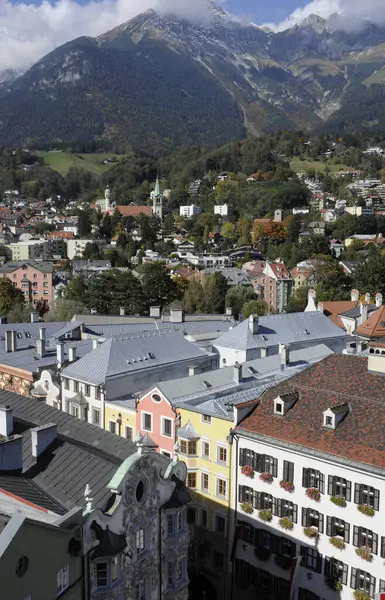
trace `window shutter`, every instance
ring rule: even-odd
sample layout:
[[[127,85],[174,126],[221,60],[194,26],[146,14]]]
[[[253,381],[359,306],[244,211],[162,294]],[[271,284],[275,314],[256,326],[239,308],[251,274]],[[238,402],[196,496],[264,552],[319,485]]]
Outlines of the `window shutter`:
[[[309,471],[307,468],[303,468],[302,486],[306,488],[309,487]]]
[[[319,486],[319,490],[323,495],[325,491],[325,479],[324,474],[320,473]]]
[[[254,469],[258,472],[264,472],[265,468],[265,459],[264,455],[259,454],[255,454],[255,465]]]
[[[320,533],[322,534],[324,529],[324,515],[320,513],[319,514],[319,526],[318,528]]]
[[[342,581],[343,585],[347,585],[348,573],[348,566],[347,564],[343,564],[343,570]]]
[[[375,489],[374,492],[374,510],[378,511],[379,509],[379,494],[380,494],[379,490]]]
[[[385,537],[381,537],[381,557],[384,558],[385,558]]]
[[[353,526],[353,545],[357,547],[359,546],[359,527],[357,526]]]
[[[317,573],[321,573],[322,569],[322,554],[318,553],[317,558],[317,562],[316,569]]]
[[[288,480],[292,483],[294,483],[294,464],[293,462],[289,462],[289,470],[288,468],[289,474],[289,478]]]
[[[238,500],[240,503],[244,502],[243,497],[244,499],[243,490],[243,486],[239,485],[238,492]]]
[[[290,554],[293,558],[294,557],[296,556],[296,543],[292,541],[291,540],[291,545]]]
[[[347,543],[351,542],[350,541],[350,524],[345,522],[344,523],[344,541]]]
[[[262,496],[261,492],[257,492],[256,494],[255,501],[256,499],[256,504],[255,508],[257,509],[261,509],[262,500],[261,496]]]
[[[328,516],[327,518],[326,529],[326,535],[330,537],[331,535],[332,537],[332,518]]]
[[[273,500],[272,511],[273,515],[280,517],[282,516],[282,500],[280,499],[273,498]]]
[[[375,533],[373,533],[373,545],[372,550],[373,554],[377,554],[378,552],[378,535]]]
[[[298,506],[295,504],[293,504],[293,522],[296,523],[298,522]]]
[[[370,596],[373,598],[375,595],[375,591],[376,581],[375,577],[371,576],[370,579]]]
[[[278,555],[282,554],[281,553],[281,537],[273,534],[271,534],[270,547],[272,553]]]
[[[324,569],[324,573],[325,577],[330,577],[331,575],[331,561],[330,557],[325,557]],[[329,516],[328,519],[329,521]]]
[[[330,475],[328,477],[328,495],[332,496],[333,494],[334,496],[334,488],[335,490],[334,481],[334,477]]]
[[[304,558],[306,558],[307,549],[308,548],[304,546],[300,546],[300,555]],[[302,561],[302,564],[305,564],[305,561]]]
[[[243,448],[239,450],[239,466],[244,466],[246,464],[245,461],[245,451]]]
[[[346,500],[350,502],[351,500],[351,483],[352,482],[348,481],[346,483]]]
[[[255,529],[254,540],[254,545],[256,546],[260,546],[261,540],[261,530],[258,528]]]
[[[306,508],[302,508],[302,525],[303,527],[307,527],[307,510]]]
[[[275,458],[273,458],[273,477],[277,477],[278,475],[278,460]]]
[[[380,578],[379,587],[379,592],[385,592],[385,580],[381,580]]]
[[[357,581],[357,571],[356,569],[352,567],[351,572],[351,577],[350,586],[352,589],[356,589]]]
[[[361,488],[360,484],[355,483],[355,488],[354,503],[356,504],[360,504],[361,498]]]
[[[253,493],[253,506],[254,508],[258,508],[258,501],[257,496],[258,498],[258,492],[254,490]]]

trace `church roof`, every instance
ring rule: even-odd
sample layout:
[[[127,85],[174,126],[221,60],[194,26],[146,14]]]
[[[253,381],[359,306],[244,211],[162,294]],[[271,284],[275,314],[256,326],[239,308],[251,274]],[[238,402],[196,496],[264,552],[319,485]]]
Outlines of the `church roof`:
[[[116,208],[122,216],[126,217],[130,216],[135,217],[141,214],[151,215],[153,212],[152,206],[138,205],[128,205],[130,206],[117,205]]]
[[[371,314],[369,318],[356,329],[355,333],[363,337],[372,339],[373,338],[381,338],[385,337],[385,306],[383,306]]]

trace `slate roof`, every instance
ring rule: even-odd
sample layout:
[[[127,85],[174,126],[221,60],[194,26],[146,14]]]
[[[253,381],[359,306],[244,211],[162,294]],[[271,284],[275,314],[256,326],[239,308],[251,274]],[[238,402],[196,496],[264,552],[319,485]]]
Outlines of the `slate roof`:
[[[307,312],[286,314],[270,315],[264,316],[259,318],[259,327],[258,334],[253,335],[250,330],[248,320],[244,321],[224,335],[215,340],[214,347],[224,347],[241,350],[245,350],[275,346],[282,344],[286,345],[304,342],[318,341],[337,338],[346,336],[346,333],[342,331],[337,327],[324,315],[320,312]]]
[[[7,273],[12,272],[18,269],[23,265],[27,265],[34,268],[39,271],[45,273],[53,273],[53,262],[48,262],[40,261],[42,262],[26,261],[14,261],[12,262],[8,262],[1,266],[0,267],[0,273]]]
[[[234,430],[245,433],[300,446],[309,450],[322,452],[346,461],[357,461],[373,468],[385,469],[385,435],[384,431],[385,413],[385,378],[380,374],[368,372],[368,362],[366,358],[347,355],[333,355],[318,363],[290,379],[269,389],[261,397],[262,401],[242,423]],[[333,431],[323,427],[323,413],[326,409],[349,402],[350,410],[345,419]],[[274,397],[297,388],[300,395],[298,401],[283,417],[274,415]]]
[[[385,338],[385,306],[380,307],[382,308],[375,309],[367,320],[363,323],[355,330],[355,334],[368,339],[375,338]]]
[[[196,432],[189,419],[186,424],[180,428],[179,428],[177,433],[178,437],[189,440],[196,440],[200,437]]]
[[[137,451],[136,445],[121,437],[81,420],[32,398],[23,397],[0,389],[0,405],[8,405],[13,409],[14,421],[14,433],[23,435],[23,465],[22,474],[17,476],[4,472],[0,472],[0,487],[55,512],[63,513],[77,505],[84,506],[84,490],[87,483],[91,486],[94,507],[103,506],[109,496],[107,484],[121,463]],[[30,428],[46,424],[51,421],[57,424],[58,437],[36,462],[32,457],[31,452],[32,446]]]

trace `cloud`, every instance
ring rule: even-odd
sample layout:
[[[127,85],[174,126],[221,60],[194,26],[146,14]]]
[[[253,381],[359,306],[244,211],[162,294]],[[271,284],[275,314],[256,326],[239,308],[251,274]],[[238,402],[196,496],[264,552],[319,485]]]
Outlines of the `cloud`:
[[[316,14],[326,19],[331,15],[339,12],[338,29],[348,30],[357,29],[360,25],[359,19],[365,19],[378,24],[385,24],[385,4],[384,0],[313,0],[304,7],[296,9],[291,15],[279,23],[271,24],[266,25],[276,30],[283,30],[291,27],[311,14]]]
[[[149,8],[153,8],[161,14],[171,13],[190,20],[206,21],[209,17],[209,6],[207,0],[152,0],[148,0],[148,4],[144,6],[142,0],[108,0],[92,1],[82,6],[71,0],[59,0],[53,3],[44,0],[39,4],[13,4],[8,0],[0,0],[0,70],[11,69],[25,69],[49,52],[64,43],[80,36],[97,36],[110,30]]]

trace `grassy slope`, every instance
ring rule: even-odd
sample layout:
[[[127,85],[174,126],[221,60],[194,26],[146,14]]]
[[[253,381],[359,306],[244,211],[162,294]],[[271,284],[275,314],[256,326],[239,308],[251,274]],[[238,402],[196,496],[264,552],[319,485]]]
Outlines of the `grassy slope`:
[[[333,174],[334,173],[346,169],[346,165],[340,164],[333,164],[330,162],[317,161],[307,160],[302,161],[298,158],[293,158],[290,162],[290,166],[293,171],[298,172],[304,172],[309,169],[314,169],[315,171],[324,172],[327,166]]]
[[[43,158],[45,164],[62,175],[64,176],[71,167],[81,168],[96,174],[100,174],[108,170],[111,166],[111,164],[103,164],[103,159],[115,159],[119,160],[123,157],[117,155],[105,153],[103,154],[75,154],[68,152],[40,151],[36,153]]]

